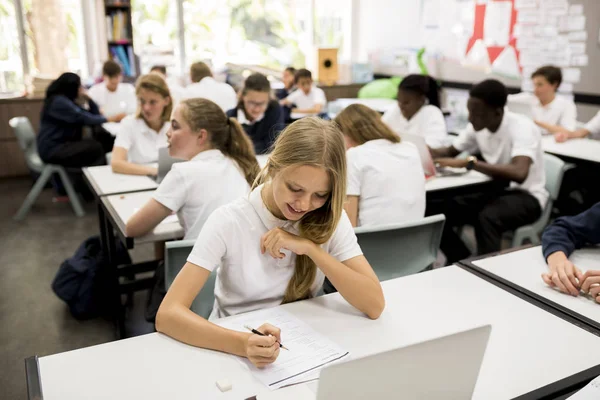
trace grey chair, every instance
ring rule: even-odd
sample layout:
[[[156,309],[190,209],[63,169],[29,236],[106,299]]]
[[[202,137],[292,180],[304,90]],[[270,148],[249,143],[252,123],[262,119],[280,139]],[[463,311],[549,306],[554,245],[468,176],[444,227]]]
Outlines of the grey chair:
[[[431,266],[437,258],[440,243],[445,219],[444,215],[440,214],[405,223],[367,228],[359,227],[355,229],[358,241],[365,256],[373,268],[380,281],[383,281],[421,272]]]
[[[544,164],[546,180],[546,189],[549,193],[549,197],[546,205],[542,211],[540,218],[532,224],[520,227],[512,233],[512,247],[517,247],[523,245],[526,239],[533,244],[536,245],[540,244],[540,236],[549,221],[554,202],[557,200],[564,175],[566,171],[574,167],[574,165],[566,163],[559,158],[553,155],[544,153]]]
[[[185,264],[196,240],[181,240],[179,241],[170,241],[165,243],[165,283],[167,291],[170,286],[179,272]],[[214,302],[214,292],[216,277],[216,268],[210,274],[205,284],[191,305],[191,310],[197,314],[207,319],[211,314]]]
[[[58,174],[63,184],[75,213],[79,217],[85,215],[81,202],[65,169],[61,165],[46,164],[42,161],[37,151],[36,136],[28,117],[15,117],[10,120],[9,124],[13,130],[24,153],[27,166],[32,171],[39,173],[40,175],[28,194],[20,208],[13,218],[16,220],[23,220],[27,214],[48,181],[54,173]]]

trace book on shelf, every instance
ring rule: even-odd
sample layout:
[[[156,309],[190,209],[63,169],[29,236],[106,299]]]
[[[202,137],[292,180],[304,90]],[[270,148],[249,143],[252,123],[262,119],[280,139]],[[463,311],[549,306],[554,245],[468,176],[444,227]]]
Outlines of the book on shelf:
[[[131,41],[131,34],[129,31],[129,12],[125,11],[117,11],[106,15],[107,40],[112,41]]]

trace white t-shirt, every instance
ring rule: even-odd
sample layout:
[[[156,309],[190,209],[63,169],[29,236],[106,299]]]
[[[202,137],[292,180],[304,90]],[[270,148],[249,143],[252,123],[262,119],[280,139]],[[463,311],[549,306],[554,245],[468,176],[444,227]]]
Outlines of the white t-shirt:
[[[323,90],[315,86],[313,86],[308,94],[305,94],[302,90],[298,89],[293,92],[287,96],[286,100],[293,104],[295,104],[297,108],[301,110],[314,108],[315,106],[319,104],[323,105],[323,112],[327,102],[325,94]]]
[[[196,241],[195,245],[188,258],[189,262],[211,271],[218,267],[215,288],[215,302],[210,319],[228,316],[280,305],[289,282],[293,275],[296,255],[288,250],[281,250],[286,256],[282,259],[274,259],[268,254],[260,254],[260,240],[263,235],[277,226],[293,234],[298,234],[297,225],[277,218],[268,211],[261,198],[262,185],[251,192],[248,198],[243,198],[219,208],[209,217]],[[362,254],[356,235],[347,216],[344,212],[331,239],[320,246],[341,263]],[[316,295],[322,286],[325,276],[319,268],[311,288],[312,296]]]
[[[393,143],[385,139],[376,139],[347,150],[348,175],[347,196],[359,196],[358,226],[375,226],[387,224],[395,224],[422,218],[425,213],[425,176],[416,146],[409,142]]]
[[[123,119],[119,125],[118,130],[114,144],[114,147],[121,147],[128,151],[127,155],[128,161],[137,164],[144,164],[158,162],[158,149],[168,145],[167,134],[170,126],[169,122],[165,122],[159,132],[152,129],[147,125],[143,118],[137,118],[133,115],[129,115]]]
[[[134,86],[128,83],[119,83],[116,90],[114,92],[110,92],[103,81],[89,88],[88,93],[89,97],[99,106],[103,114],[108,117],[121,113],[132,114],[136,112],[137,104],[137,99]]]
[[[525,92],[509,96],[510,100],[531,102],[533,106],[533,116],[535,120],[548,124],[561,126],[572,131],[576,129],[577,119],[577,112],[575,104],[572,100],[560,95],[556,95],[554,100],[546,105],[542,105],[538,98],[534,94],[526,92]],[[549,133],[547,131],[542,129],[543,134]]]
[[[428,145],[433,148],[443,147],[447,145],[448,135],[444,117],[442,111],[438,108],[432,105],[424,105],[413,116],[409,121],[402,114],[399,105],[395,104],[386,111],[382,117],[382,121],[388,125],[393,131],[400,135],[405,134],[409,134],[423,137]]]
[[[585,125],[584,129],[585,129],[590,132],[590,138],[600,140],[600,111]]]
[[[528,192],[538,200],[542,209],[545,207],[549,195],[545,187],[545,173],[540,129],[528,117],[505,111],[503,119],[497,131],[493,133],[486,129],[476,132],[471,124],[453,141],[453,147],[460,151],[479,152],[488,164],[509,164],[514,156],[528,156],[532,161],[527,178],[522,184],[511,182],[511,187],[519,188]]]
[[[204,98],[212,101],[221,107],[224,112],[225,112],[236,107],[237,103],[237,96],[233,87],[228,84],[216,81],[213,77],[205,77],[199,82],[191,84],[184,89],[182,96],[182,100],[192,98]]]
[[[193,239],[197,238],[203,226],[213,211],[222,206],[247,195],[250,191],[250,187],[237,163],[232,159],[224,155],[221,151],[212,149],[202,152],[187,162],[173,164],[172,168],[167,174],[153,195],[154,199],[171,210],[177,212],[178,218],[184,229],[185,233],[184,239]]]

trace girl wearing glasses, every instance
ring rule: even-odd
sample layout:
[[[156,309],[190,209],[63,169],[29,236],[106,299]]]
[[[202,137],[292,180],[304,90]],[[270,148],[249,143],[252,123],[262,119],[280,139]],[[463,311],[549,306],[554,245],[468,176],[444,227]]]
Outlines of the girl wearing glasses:
[[[235,118],[242,126],[253,142],[256,154],[263,154],[268,153],[277,136],[284,126],[283,119],[283,114],[280,106],[276,100],[272,99],[270,95],[271,91],[270,83],[266,77],[259,73],[255,73],[247,77],[237,107],[226,112],[228,117]]]

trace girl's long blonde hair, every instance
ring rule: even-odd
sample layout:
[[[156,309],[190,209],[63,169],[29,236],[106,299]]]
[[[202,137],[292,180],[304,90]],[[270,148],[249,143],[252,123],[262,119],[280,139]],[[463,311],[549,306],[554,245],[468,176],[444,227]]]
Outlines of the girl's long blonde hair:
[[[161,117],[162,123],[169,122],[173,109],[173,103],[169,88],[164,79],[160,76],[156,74],[147,74],[139,77],[136,83],[136,95],[139,95],[140,89],[144,89],[158,94],[165,98],[170,97],[170,102],[163,110]],[[137,110],[135,117],[138,118],[143,118],[141,107],[139,104]]]
[[[346,160],[344,138],[336,124],[314,117],[308,117],[297,121],[286,128],[277,138],[267,163],[254,183],[253,188],[272,179],[276,175],[288,167],[308,165],[325,169],[329,176],[331,188],[330,195],[323,206],[305,215],[299,222],[299,230],[300,236],[308,239],[317,244],[323,244],[331,238],[341,217],[346,194]],[[293,276],[288,285],[283,300],[283,304],[310,297],[310,290],[316,276],[316,265],[307,255],[298,255]]]
[[[393,132],[381,119],[381,115],[376,111],[362,104],[352,104],[346,108],[336,116],[335,121],[340,127],[344,135],[348,136],[354,142],[358,145],[363,144],[368,141],[378,139],[386,139],[394,143],[400,143],[400,137]]]
[[[252,185],[256,177],[260,170],[256,157],[253,144],[251,140],[236,119],[227,117],[220,107],[210,100],[201,98],[186,99],[180,103],[183,118],[194,133],[204,128],[209,134],[209,139],[212,147],[221,151],[227,156],[236,161],[243,173],[248,184]]]

